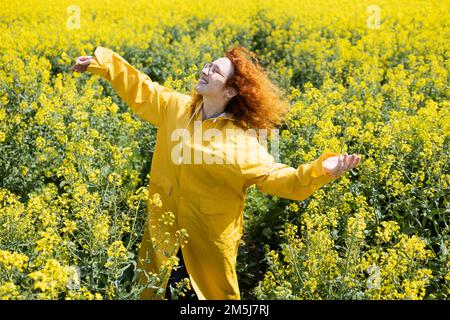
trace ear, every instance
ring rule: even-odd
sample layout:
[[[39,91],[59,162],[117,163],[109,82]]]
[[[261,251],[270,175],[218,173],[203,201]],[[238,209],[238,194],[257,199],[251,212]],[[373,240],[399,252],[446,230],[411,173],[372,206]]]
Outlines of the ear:
[[[225,97],[228,99],[232,99],[236,94],[237,96],[237,92],[235,88],[231,87],[227,87],[225,90]]]

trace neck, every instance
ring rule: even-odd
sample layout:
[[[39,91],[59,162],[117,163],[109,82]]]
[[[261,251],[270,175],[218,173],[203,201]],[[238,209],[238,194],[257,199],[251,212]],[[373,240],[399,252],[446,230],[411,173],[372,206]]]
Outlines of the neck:
[[[203,119],[206,119],[210,117],[215,114],[224,112],[226,104],[226,103],[227,102],[222,99],[213,98],[204,96],[203,99],[203,104],[202,111]]]

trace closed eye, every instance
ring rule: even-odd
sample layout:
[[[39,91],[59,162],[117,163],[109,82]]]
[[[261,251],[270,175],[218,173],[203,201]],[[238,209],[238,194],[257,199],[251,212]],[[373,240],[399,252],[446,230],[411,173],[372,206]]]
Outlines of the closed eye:
[[[213,63],[214,69],[215,67],[214,72],[216,72],[222,76],[223,78],[223,75],[219,67],[217,66],[219,65],[214,64]]]

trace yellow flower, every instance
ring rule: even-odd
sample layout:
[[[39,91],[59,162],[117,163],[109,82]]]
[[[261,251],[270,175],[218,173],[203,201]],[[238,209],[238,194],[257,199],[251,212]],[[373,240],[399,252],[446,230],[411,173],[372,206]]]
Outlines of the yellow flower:
[[[61,232],[66,233],[70,233],[68,234],[74,233],[72,232],[76,230],[76,225],[77,225],[75,221],[67,220],[64,221],[64,226],[61,230]]]
[[[29,260],[28,256],[19,253],[6,251],[7,250],[0,250],[0,269],[2,268],[6,270],[10,270],[14,268],[21,272],[25,269]]]
[[[121,240],[117,240],[110,245],[108,249],[108,256],[114,258],[124,258],[127,251],[125,247],[124,248],[123,243]]]
[[[290,210],[288,211],[294,212],[298,212],[299,208],[297,203],[294,202],[290,204],[288,208]]]
[[[36,138],[36,147],[39,149],[43,149],[46,145],[46,140],[44,138],[39,136],[39,137]]]
[[[60,265],[58,261],[54,259],[48,259],[45,263],[44,268],[40,270],[30,273],[29,276],[34,282],[34,289],[38,289],[42,292],[48,293],[50,298],[56,298],[59,292],[65,289],[67,283],[68,277],[68,273],[66,268]]]
[[[383,241],[384,242],[390,242],[393,237],[396,237],[400,228],[396,221],[384,221],[380,223],[381,227],[377,229],[376,237]]]
[[[122,177],[118,174],[114,172],[108,176],[108,181],[112,184],[117,186],[121,186],[122,184]]]
[[[21,166],[21,172],[22,176],[26,176],[29,170],[28,167],[24,166]]]
[[[8,300],[12,299],[16,300],[21,298],[20,291],[20,287],[9,281],[5,282],[0,285],[0,300]]]
[[[116,114],[117,113],[119,109],[117,105],[116,104],[112,104],[108,106],[107,105],[107,109],[113,114]]]
[[[151,201],[152,204],[160,208],[162,207],[162,203],[160,195],[158,193],[154,193],[152,197],[150,201]]]

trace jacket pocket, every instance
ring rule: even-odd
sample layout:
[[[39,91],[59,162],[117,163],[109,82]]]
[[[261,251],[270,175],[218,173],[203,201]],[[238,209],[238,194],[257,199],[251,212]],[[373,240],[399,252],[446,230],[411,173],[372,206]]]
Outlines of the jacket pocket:
[[[167,176],[159,172],[152,172],[150,176],[150,184],[154,184],[162,189],[166,195],[170,195],[173,187],[172,184]]]
[[[199,204],[200,218],[205,225],[205,227],[208,231],[208,238],[218,246],[224,249],[234,246],[241,237],[242,235],[242,221],[241,204],[239,198],[231,199],[226,197],[222,199],[209,199],[201,200]]]

